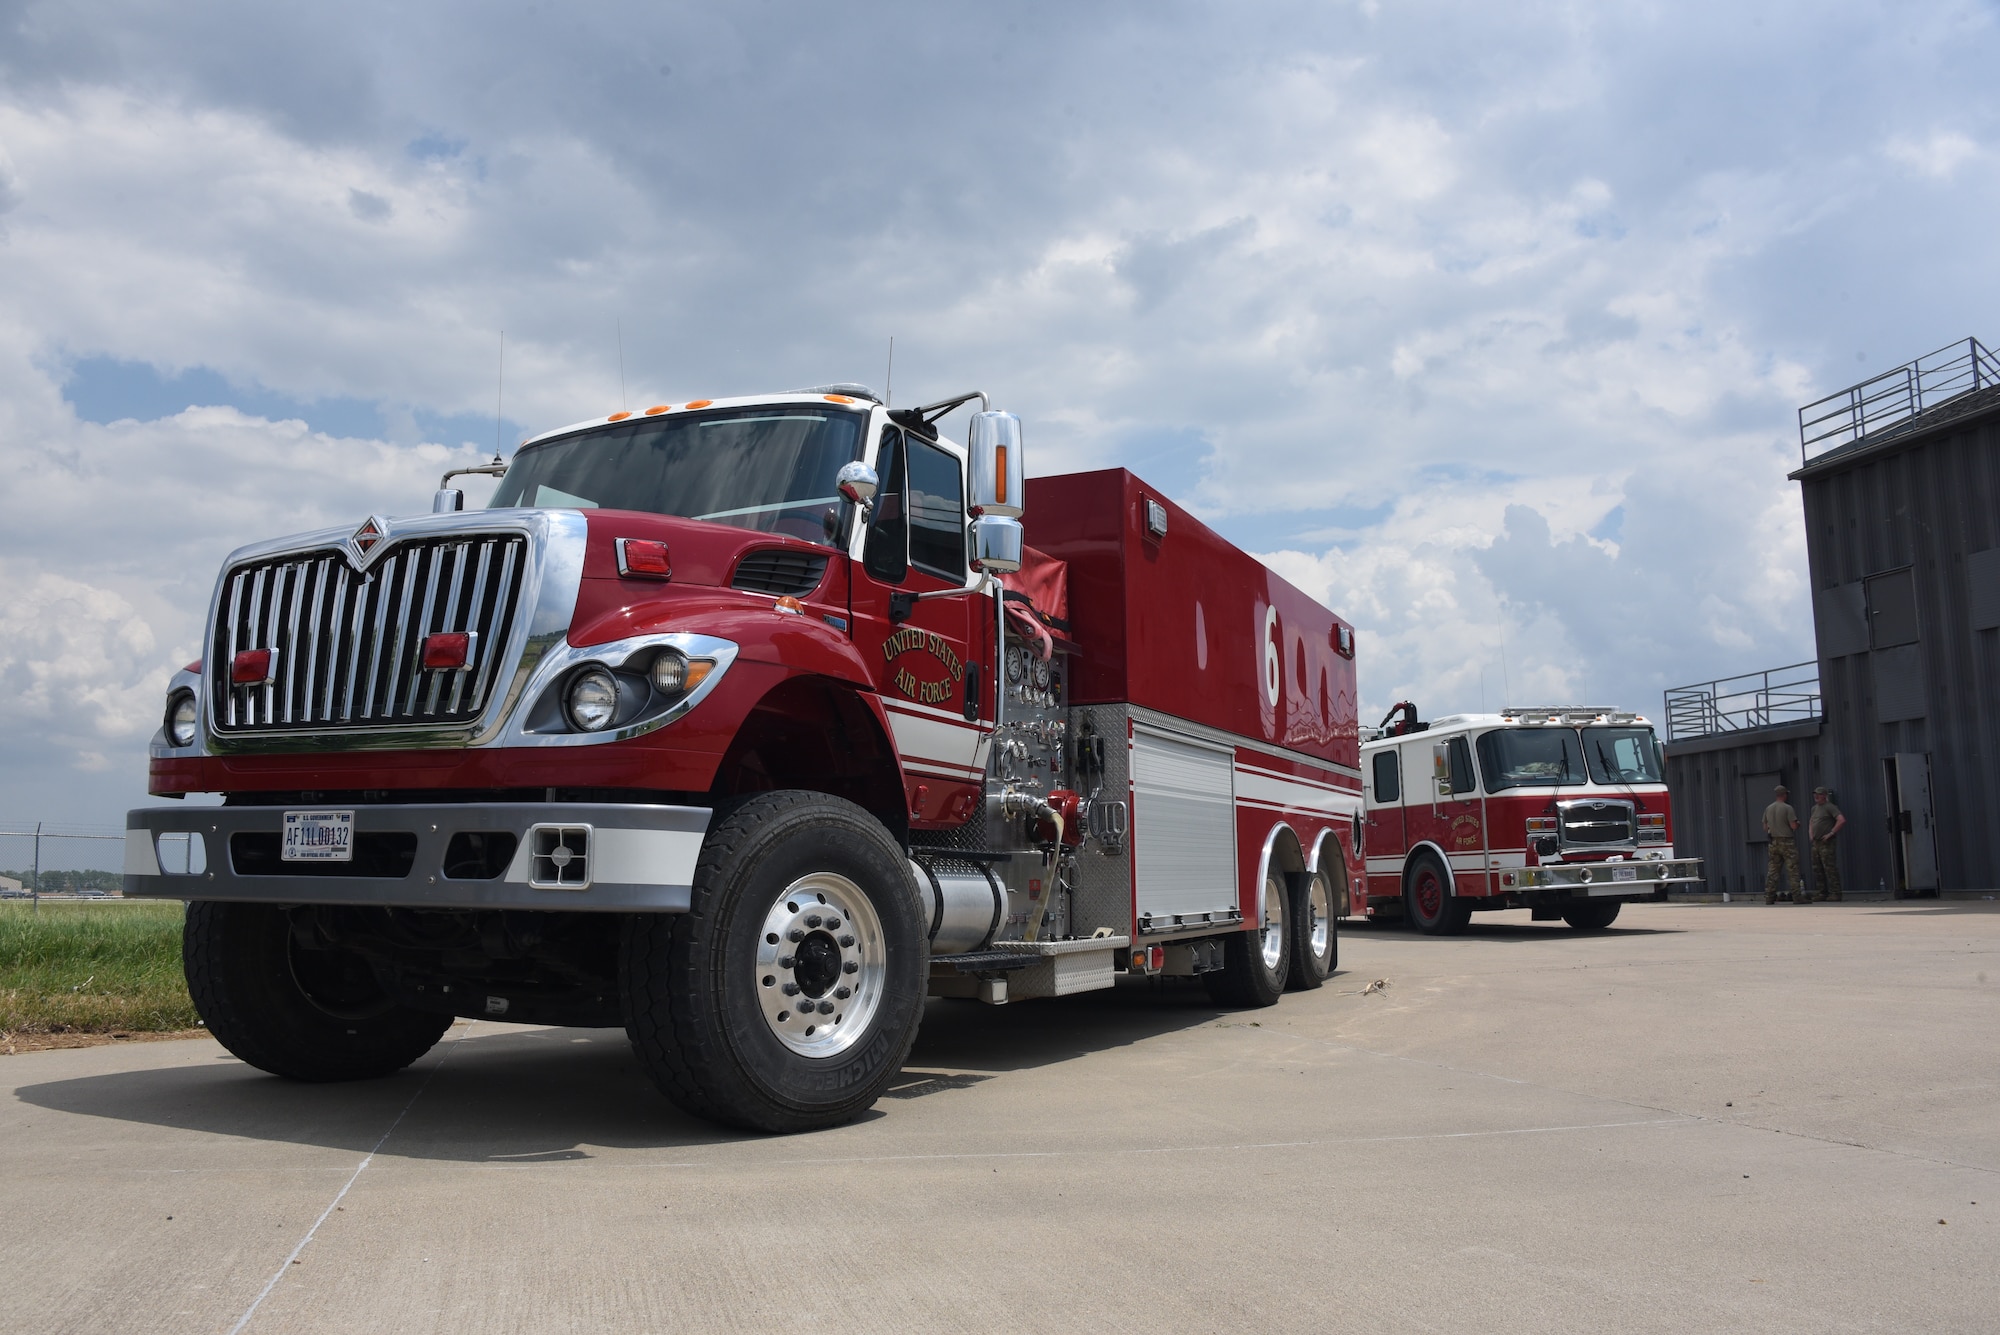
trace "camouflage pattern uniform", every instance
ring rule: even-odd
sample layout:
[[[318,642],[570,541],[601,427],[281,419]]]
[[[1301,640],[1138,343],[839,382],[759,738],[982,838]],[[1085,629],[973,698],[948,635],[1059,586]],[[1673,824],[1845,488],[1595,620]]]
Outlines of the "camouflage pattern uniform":
[[[1836,852],[1837,837],[1831,833],[1843,814],[1829,795],[1825,802],[1815,802],[1809,813],[1809,829],[1813,877],[1817,890],[1816,899],[1840,901],[1843,897]]]
[[[1769,838],[1765,887],[1765,903],[1775,904],[1785,874],[1789,874],[1793,900],[1796,904],[1809,902],[1800,866],[1795,839],[1796,813],[1781,794],[1763,813],[1763,826]]]

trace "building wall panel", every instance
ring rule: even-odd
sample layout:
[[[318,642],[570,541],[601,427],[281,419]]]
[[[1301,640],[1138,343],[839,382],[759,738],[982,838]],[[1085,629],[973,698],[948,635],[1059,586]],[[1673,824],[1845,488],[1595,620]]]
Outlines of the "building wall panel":
[[[1825,714],[1822,761],[1850,819],[1852,859],[1874,870],[1866,883],[1891,876],[1882,762],[1899,750],[1931,755],[1940,875],[1946,891],[2000,888],[2000,843],[1988,831],[2000,804],[2000,626],[1994,614],[1996,559],[1985,554],[2000,547],[2000,391],[1986,390],[1987,403],[1930,429],[1908,430],[1816,461],[1794,475],[1802,485]],[[1916,644],[1877,647],[1853,633],[1850,587],[1907,567],[1915,607]]]

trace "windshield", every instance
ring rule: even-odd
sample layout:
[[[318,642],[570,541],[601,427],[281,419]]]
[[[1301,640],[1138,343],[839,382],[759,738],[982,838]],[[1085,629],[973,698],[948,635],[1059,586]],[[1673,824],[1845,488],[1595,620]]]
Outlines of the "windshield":
[[[1662,782],[1654,733],[1648,728],[1597,728],[1584,728],[1582,735],[1590,773],[1597,783],[1606,784],[1657,783]]]
[[[863,414],[804,408],[770,408],[646,418],[593,429],[521,449],[490,501],[490,507],[605,508],[644,511],[720,523],[835,546],[846,528],[851,506],[837,495],[835,480],[840,467],[860,457]]]
[[[1585,767],[1576,731],[1565,728],[1525,728],[1489,731],[1478,738],[1478,753],[1487,791],[1494,792],[1521,786],[1548,786],[1585,783]]]

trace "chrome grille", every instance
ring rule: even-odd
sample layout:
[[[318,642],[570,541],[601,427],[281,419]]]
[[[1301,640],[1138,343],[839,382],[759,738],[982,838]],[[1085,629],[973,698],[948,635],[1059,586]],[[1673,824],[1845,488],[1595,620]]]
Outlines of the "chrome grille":
[[[765,594],[800,596],[812,592],[819,585],[828,562],[826,556],[783,549],[752,552],[739,562],[731,582],[734,588]]]
[[[525,575],[527,540],[522,535],[472,535],[398,542],[365,572],[356,573],[338,550],[319,550],[267,559],[228,571],[220,597],[209,670],[212,720],[218,733],[461,722],[476,718],[489,698]],[[438,632],[468,632],[473,636],[469,663],[464,669],[425,669],[422,665],[425,637]],[[244,650],[274,650],[269,683],[232,685],[232,663]]]
[[[1567,846],[1584,847],[1633,843],[1635,836],[1634,806],[1624,801],[1585,801],[1559,802],[1558,807],[1562,842]]]

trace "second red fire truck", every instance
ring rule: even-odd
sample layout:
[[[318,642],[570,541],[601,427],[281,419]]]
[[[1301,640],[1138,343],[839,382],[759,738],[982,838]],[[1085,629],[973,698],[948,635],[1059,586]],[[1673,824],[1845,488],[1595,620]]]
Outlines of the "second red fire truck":
[[[1411,703],[1398,704],[1362,748],[1367,794],[1365,840],[1367,916],[1401,916],[1420,931],[1439,935],[1462,931],[1475,911],[1529,907],[1535,920],[1561,920],[1578,929],[1608,927],[1626,900],[1659,898],[1702,879],[1701,862],[1674,855],[1671,811],[1659,744],[1650,722],[1639,715],[1596,707],[1508,709],[1498,714],[1459,714],[1423,723]]]

